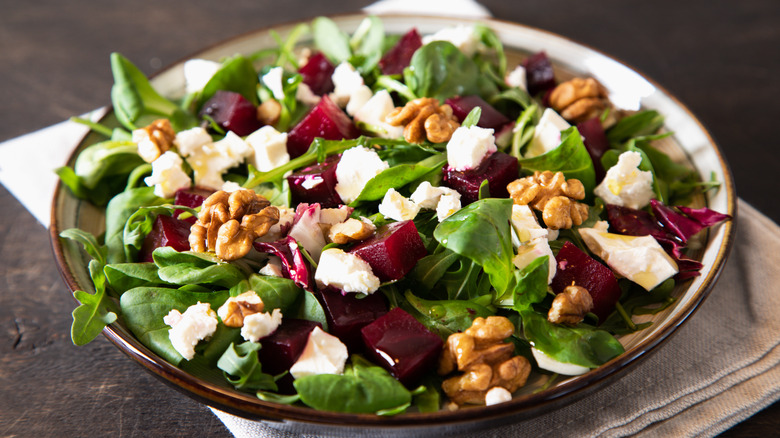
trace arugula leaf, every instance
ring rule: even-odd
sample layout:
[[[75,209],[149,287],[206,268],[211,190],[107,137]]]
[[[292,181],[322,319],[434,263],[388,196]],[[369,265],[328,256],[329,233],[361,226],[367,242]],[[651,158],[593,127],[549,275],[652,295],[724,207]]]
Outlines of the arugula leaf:
[[[89,272],[95,288],[94,294],[79,290],[74,292],[74,296],[81,304],[72,312],[73,322],[71,328],[71,337],[74,344],[79,346],[87,344],[100,334],[106,326],[116,321],[118,312],[115,305],[106,294],[105,279],[102,269],[102,264],[96,260],[91,260],[88,266]]]
[[[519,312],[529,309],[531,305],[542,301],[547,296],[549,268],[549,256],[542,256],[535,259],[527,266],[521,270],[515,272],[515,285],[512,292],[513,302],[513,308]]]
[[[592,160],[585,147],[581,136],[575,127],[570,127],[561,133],[562,141],[559,146],[541,155],[530,158],[520,158],[519,163],[524,170],[541,171],[549,170],[553,172],[562,171],[567,179],[576,178],[583,183],[586,194],[591,194],[595,187],[595,172]]]
[[[217,367],[225,373],[225,377],[237,390],[267,390],[276,391],[278,389],[273,376],[262,372],[262,367],[258,357],[258,352],[261,348],[261,344],[247,341],[237,345],[234,343],[231,344],[217,362]]]
[[[488,198],[477,201],[461,209],[440,223],[434,231],[434,238],[447,248],[470,259],[481,266],[489,276],[492,284],[499,296],[503,295],[507,290],[513,277],[513,250],[510,238],[510,223],[512,200],[508,199]]]
[[[520,312],[522,319],[523,331],[525,336],[532,344],[536,348],[557,361],[574,364],[590,368],[595,368],[625,352],[620,342],[607,332],[582,325],[575,327],[569,327],[548,322],[545,316],[529,309]]]
[[[436,155],[429,157],[415,164],[400,164],[386,169],[368,181],[366,185],[357,198],[349,206],[354,206],[363,201],[375,201],[383,198],[387,191],[391,188],[397,189],[406,185],[433,172],[438,172],[447,162],[446,153],[441,153]]]
[[[475,62],[466,56],[450,42],[442,41],[436,41],[423,46],[414,53],[409,66],[404,71],[405,83],[416,97],[431,97],[443,100],[458,95],[462,96],[476,94],[488,99],[498,91],[494,83],[484,76]]]
[[[313,20],[312,25],[314,42],[317,48],[334,63],[338,64],[349,59],[352,55],[352,51],[350,46],[349,37],[342,31],[338,27],[332,20],[326,17],[318,17]]]
[[[411,403],[412,395],[402,384],[382,368],[357,355],[352,355],[350,364],[345,367],[343,375],[324,374],[307,376],[295,380],[294,385],[302,402],[311,407],[320,410],[353,413],[375,413],[392,410]]]
[[[159,247],[153,251],[154,263],[159,267],[158,274],[159,278],[169,283],[176,284],[198,284],[219,286],[229,288],[246,278],[241,270],[232,264],[223,262],[214,255],[189,251],[179,252],[170,247]]]
[[[71,228],[62,231],[59,236],[65,238],[81,243],[88,254],[102,266],[106,263],[107,248],[99,244],[97,238],[92,234],[83,230],[75,228]]]
[[[208,81],[201,92],[198,101],[198,110],[220,90],[234,92],[240,94],[255,106],[259,104],[257,93],[257,89],[259,82],[258,75],[249,59],[241,55],[236,55],[225,60],[220,68]]]

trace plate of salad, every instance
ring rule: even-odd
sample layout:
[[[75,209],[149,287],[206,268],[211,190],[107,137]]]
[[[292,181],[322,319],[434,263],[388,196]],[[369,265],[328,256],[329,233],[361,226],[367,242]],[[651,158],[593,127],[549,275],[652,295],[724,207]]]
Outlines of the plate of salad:
[[[732,179],[720,150],[694,116],[665,90],[625,65],[593,49],[543,31],[496,20],[474,21],[441,17],[349,15],[260,30],[212,47],[147,79],[124,55],[112,54],[112,110],[98,122],[77,120],[93,128],[58,173],[61,180],[53,201],[52,242],[61,273],[77,301],[71,335],[75,345],[85,345],[101,333],[157,377],[213,407],[295,431],[340,431],[375,427],[406,432],[450,425],[477,428],[520,420],[573,401],[610,382],[667,339],[696,309],[715,283],[731,246],[736,205]]]

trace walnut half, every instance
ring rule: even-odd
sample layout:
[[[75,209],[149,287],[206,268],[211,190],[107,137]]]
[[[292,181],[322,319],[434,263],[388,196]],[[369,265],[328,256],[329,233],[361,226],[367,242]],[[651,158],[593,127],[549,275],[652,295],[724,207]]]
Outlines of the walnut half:
[[[549,229],[563,229],[570,228],[575,225],[580,225],[587,219],[589,214],[587,205],[574,201],[584,199],[585,193],[583,184],[577,179],[566,180],[562,172],[536,171],[533,176],[517,179],[506,187],[515,204],[532,206],[536,210],[543,212],[543,220]]]
[[[441,143],[449,141],[453,133],[460,125],[454,115],[450,106],[446,104],[440,105],[436,98],[418,98],[409,102],[403,107],[398,107],[386,116],[386,121],[393,126],[404,126],[404,137],[407,142],[417,144],[421,143],[427,139],[433,143]]]
[[[549,100],[550,106],[561,114],[563,118],[574,123],[580,123],[592,118],[600,116],[606,109],[611,107],[606,90],[598,81],[592,78],[574,78],[560,84],[550,93]]]
[[[579,286],[572,285],[566,287],[563,292],[557,294],[548,313],[548,321],[552,323],[561,324],[575,325],[582,321],[586,313],[592,310],[593,306],[593,300],[588,290]]]
[[[196,223],[192,225],[189,240],[191,250],[199,252],[214,251],[219,258],[226,261],[235,260],[245,256],[250,250],[255,239],[267,233],[271,226],[277,223],[279,219],[279,212],[276,207],[270,206],[270,202],[263,197],[248,189],[242,189],[231,193],[223,191],[218,191],[209,196],[204,202]]]

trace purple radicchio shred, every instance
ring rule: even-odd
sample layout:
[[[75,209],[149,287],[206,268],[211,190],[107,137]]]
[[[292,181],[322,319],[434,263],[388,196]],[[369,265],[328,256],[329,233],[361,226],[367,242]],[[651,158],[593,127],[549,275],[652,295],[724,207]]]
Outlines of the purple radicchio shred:
[[[678,206],[677,208],[688,217],[699,223],[704,227],[710,227],[724,221],[731,219],[730,215],[719,213],[705,207],[697,209],[689,208],[691,207]]]
[[[311,270],[308,263],[298,247],[298,243],[294,238],[287,236],[286,238],[273,242],[268,243],[264,242],[254,242],[254,248],[260,252],[272,254],[280,258],[282,263],[282,272],[284,277],[293,280],[297,285],[306,290],[313,291],[313,286],[311,278]]]
[[[683,243],[687,243],[688,239],[700,231],[705,228],[702,224],[677,212],[672,208],[664,205],[659,201],[654,199],[650,201],[651,207],[656,218],[663,224],[664,228],[668,230],[679,238]]]

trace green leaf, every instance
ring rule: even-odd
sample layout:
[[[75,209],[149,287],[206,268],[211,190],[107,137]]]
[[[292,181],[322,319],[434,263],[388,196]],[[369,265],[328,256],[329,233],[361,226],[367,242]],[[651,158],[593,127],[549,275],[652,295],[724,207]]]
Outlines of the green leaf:
[[[237,296],[249,290],[255,291],[262,300],[264,304],[266,311],[269,312],[273,309],[280,309],[285,316],[289,310],[294,309],[304,291],[296,285],[294,281],[286,278],[258,275],[260,274],[251,274],[248,279],[238,283],[230,289],[230,296]]]
[[[530,308],[532,304],[541,302],[547,296],[549,268],[549,256],[542,256],[535,259],[523,269],[515,272],[515,284],[512,295],[513,297],[513,308],[519,312]]]
[[[130,142],[119,142],[110,140],[91,145],[82,151],[77,158],[74,167],[75,174],[79,177],[82,184],[89,189],[95,189],[105,178],[118,175],[128,176],[137,166],[145,164],[137,152],[137,144]]]
[[[241,55],[236,55],[225,60],[220,68],[208,81],[201,92],[199,98],[198,109],[200,109],[205,102],[212,98],[217,91],[230,91],[240,94],[251,103],[256,106],[258,105],[257,89],[259,82],[258,75],[249,59]]]
[[[158,267],[152,263],[120,263],[106,265],[104,271],[108,284],[114,292],[120,295],[126,291],[141,286],[159,286],[167,284],[157,276]]]
[[[243,272],[232,264],[223,262],[214,255],[189,251],[179,252],[170,247],[161,247],[154,250],[153,255],[154,263],[159,267],[158,274],[163,281],[174,284],[194,284],[213,285],[228,288],[245,279]]]
[[[382,55],[385,37],[384,27],[381,19],[375,16],[367,16],[360,24],[350,40],[350,46],[354,54],[364,58],[358,67],[364,75],[368,73],[376,67]]]
[[[606,131],[606,135],[609,142],[614,147],[623,143],[631,138],[653,134],[664,125],[664,117],[655,110],[644,110],[621,119],[616,124]]]
[[[217,362],[217,367],[225,373],[225,377],[236,389],[243,390],[268,390],[275,391],[278,389],[273,376],[262,372],[262,367],[258,358],[258,352],[261,348],[261,344],[252,342],[244,342],[237,345],[235,343],[231,344]]]
[[[562,141],[558,147],[536,157],[519,159],[519,163],[524,170],[531,171],[543,171],[548,170],[553,172],[562,171],[568,180],[574,178],[580,180],[584,186],[586,194],[591,194],[595,187],[595,172],[592,161],[583,143],[581,136],[575,127],[571,127],[561,133]]]
[[[547,321],[546,316],[531,310],[526,310],[521,312],[523,331],[526,337],[532,344],[536,348],[557,361],[578,365],[590,368],[595,368],[624,353],[624,349],[618,340],[606,331],[585,326],[571,327],[551,323]]]
[[[458,95],[463,96],[476,94],[487,99],[498,91],[496,86],[484,76],[475,62],[466,56],[451,43],[444,41],[436,41],[423,46],[414,53],[409,66],[404,71],[405,82],[413,94],[419,97],[431,97],[443,100]]]
[[[164,204],[165,200],[156,196],[153,187],[142,187],[124,191],[113,198],[109,203],[106,209],[106,225],[105,244],[107,248],[107,257],[106,259],[108,263],[120,263],[132,261],[126,258],[124,243],[124,230],[128,219],[141,207]]]
[[[92,234],[86,231],[75,228],[71,228],[63,231],[60,233],[60,237],[69,239],[81,243],[88,254],[101,265],[105,265],[106,261],[107,248],[99,244],[97,238]]]
[[[367,201],[381,200],[390,188],[396,189],[404,186],[431,173],[440,171],[447,162],[446,154],[441,153],[425,159],[416,164],[400,164],[386,169],[368,181],[356,200],[350,205],[353,206],[360,202]]]
[[[295,380],[294,385],[302,402],[311,407],[320,410],[353,413],[375,413],[396,408],[411,403],[412,397],[410,392],[397,380],[382,368],[371,363],[359,356],[353,355],[351,359],[351,364],[346,366],[343,375],[324,374],[307,376]]]
[[[259,399],[264,401],[282,404],[287,404],[289,405],[297,402],[300,400],[300,396],[298,394],[288,395],[283,395],[265,391],[257,391],[256,395]]]
[[[105,278],[102,271],[102,265],[96,260],[91,260],[88,266],[91,278],[95,287],[95,293],[91,294],[85,291],[75,291],[74,296],[81,304],[72,313],[73,321],[71,329],[72,342],[76,345],[86,345],[99,335],[106,326],[116,321],[118,312],[115,305],[106,294],[105,283]]]
[[[474,24],[474,33],[487,50],[492,51],[492,55],[496,58],[497,69],[496,73],[501,79],[505,76],[507,65],[506,56],[504,52],[503,44],[500,39],[494,31],[486,25],[480,23]]]
[[[298,319],[303,319],[320,323],[322,326],[323,330],[328,330],[328,324],[325,312],[322,306],[312,292],[304,290],[289,316]]]
[[[173,216],[174,212],[178,209],[184,210],[191,214],[197,216],[197,212],[190,208],[182,206],[177,206],[169,204],[164,204],[147,207],[139,207],[137,211],[128,218],[123,231],[123,240],[126,260],[135,260],[139,251],[142,247],[146,237],[151,231],[158,215],[163,214]]]
[[[500,296],[506,292],[513,277],[513,250],[510,238],[510,222],[512,203],[512,199],[502,199],[490,198],[477,201],[461,209],[441,223],[434,231],[434,238],[447,248],[470,259],[481,266],[488,275],[493,286]]]
[[[469,328],[476,317],[486,317],[495,314],[482,304],[475,300],[425,300],[414,295],[410,290],[403,295],[413,310],[412,314],[418,313],[417,319],[431,331],[445,339],[451,334],[464,331]],[[485,304],[489,304],[489,297]]]
[[[466,128],[470,127],[477,126],[481,116],[482,110],[480,106],[475,106],[466,116],[461,124],[461,126]]]
[[[312,25],[314,42],[317,48],[334,63],[338,64],[349,59],[352,55],[352,51],[350,47],[349,37],[330,19],[326,17],[318,17],[313,20]]]

